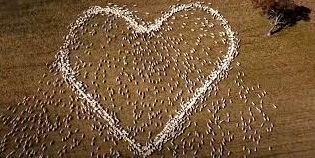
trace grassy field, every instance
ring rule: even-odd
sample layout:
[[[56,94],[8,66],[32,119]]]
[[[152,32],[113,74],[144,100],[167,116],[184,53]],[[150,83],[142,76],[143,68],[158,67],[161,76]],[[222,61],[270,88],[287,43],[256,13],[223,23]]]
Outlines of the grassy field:
[[[234,30],[239,33],[240,47],[239,54],[234,62],[241,62],[240,69],[247,74],[244,78],[249,84],[254,85],[258,83],[268,92],[267,102],[271,102],[277,105],[277,111],[266,110],[275,126],[273,132],[263,135],[260,150],[249,157],[313,157],[315,150],[315,75],[315,44],[314,17],[315,2],[311,0],[300,0],[296,2],[309,8],[313,11],[310,15],[311,20],[307,22],[299,22],[294,26],[284,30],[271,37],[267,37],[266,33],[270,27],[268,21],[259,11],[254,9],[249,1],[229,0],[219,0],[215,1],[206,1],[212,3],[212,7],[220,11],[229,21]],[[137,10],[137,15],[145,20],[150,21],[160,16],[160,12],[168,9],[172,5],[180,2],[164,0],[157,1],[151,0],[136,1],[134,0],[94,1],[69,0],[65,1],[47,0],[36,1],[32,0],[14,0],[10,1],[0,0],[0,100],[0,113],[5,112],[7,108],[21,102],[23,97],[36,94],[39,85],[38,81],[42,79],[44,74],[48,74],[48,78],[53,79],[54,75],[49,75],[49,70],[46,65],[53,62],[56,54],[63,42],[63,37],[68,31],[67,26],[76,19],[79,14],[90,6],[98,5],[105,6],[110,2],[120,5],[124,5],[131,10]],[[243,155],[240,144],[245,143],[237,140],[230,143],[230,149],[236,158]],[[87,144],[77,150],[80,151],[70,156],[89,156],[80,153],[90,149]],[[79,124],[77,126],[89,135],[89,128]],[[7,128],[0,126],[0,134],[7,132]],[[272,146],[272,150],[268,150],[268,146]],[[127,151],[124,156],[130,156]],[[154,156],[159,156],[163,153],[158,153]],[[66,91],[66,95],[71,92]]]

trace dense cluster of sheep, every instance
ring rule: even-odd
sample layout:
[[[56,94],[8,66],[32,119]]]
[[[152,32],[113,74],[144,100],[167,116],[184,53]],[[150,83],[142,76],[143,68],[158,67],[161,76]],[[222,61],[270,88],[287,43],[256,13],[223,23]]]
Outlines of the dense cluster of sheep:
[[[206,5],[199,3],[189,3],[187,4],[182,4],[174,6],[169,11],[162,15],[159,19],[155,20],[155,23],[148,26],[138,24],[131,12],[127,10],[123,10],[116,7],[92,7],[83,14],[72,26],[69,33],[66,37],[65,43],[58,56],[59,63],[59,67],[65,79],[70,86],[80,97],[88,103],[93,112],[98,113],[99,117],[105,119],[110,125],[113,131],[118,137],[122,137],[135,149],[137,153],[146,156],[150,155],[155,150],[160,147],[165,142],[166,142],[181,131],[177,128],[187,115],[189,110],[193,109],[196,102],[202,98],[208,92],[220,81],[228,70],[231,63],[237,54],[238,40],[228,24],[227,20],[215,10]],[[175,117],[169,120],[162,132],[158,134],[151,145],[142,148],[133,140],[128,137],[129,134],[114,121],[109,114],[104,111],[99,103],[86,89],[84,84],[76,78],[75,74],[71,67],[69,56],[69,50],[67,49],[70,44],[74,42],[76,36],[75,35],[74,30],[82,26],[92,17],[99,14],[112,14],[122,18],[138,33],[143,33],[150,34],[151,32],[158,31],[162,24],[170,18],[174,14],[178,12],[190,10],[192,9],[204,11],[212,15],[214,19],[219,21],[226,32],[225,32],[229,39],[229,47],[227,53],[223,58],[223,59],[216,69],[209,75],[207,80],[204,82],[203,86],[197,89],[196,90],[193,97],[189,101],[182,105],[182,108]]]
[[[56,144],[62,147],[57,153],[60,158],[70,153],[84,142],[91,133],[86,133],[80,128],[71,129],[73,120],[92,120],[96,123],[91,125],[91,130],[96,131],[98,136],[93,136],[90,145],[94,151],[89,152],[91,157],[123,157],[122,153],[116,147],[124,140],[129,146],[129,150],[140,156],[147,157],[153,154],[157,150],[161,152],[168,150],[176,157],[180,155],[186,156],[190,154],[197,157],[203,146],[210,147],[207,151],[214,157],[230,156],[231,152],[224,147],[238,136],[231,131],[235,126],[240,129],[243,141],[249,140],[256,144],[249,147],[243,145],[243,152],[250,153],[257,150],[263,128],[268,132],[272,131],[273,125],[265,112],[263,99],[266,94],[265,90],[261,90],[260,85],[254,87],[246,85],[243,80],[244,72],[238,72],[234,77],[229,74],[233,60],[238,54],[238,46],[239,42],[226,19],[215,10],[203,3],[187,3],[173,6],[153,23],[147,23],[134,15],[131,11],[115,5],[103,8],[97,6],[89,8],[70,26],[70,31],[65,37],[64,44],[56,56],[57,60],[49,67],[56,77],[55,81],[38,82],[48,87],[46,92],[44,86],[38,89],[39,95],[25,98],[21,105],[27,108],[20,112],[21,116],[15,117],[18,112],[15,107],[6,109],[11,112],[12,116],[1,115],[0,119],[7,125],[12,125],[13,128],[0,143],[0,154],[7,152],[7,157],[13,156],[28,157],[41,156]],[[53,121],[48,118],[56,116],[49,109],[67,108],[71,111],[62,119],[59,116]],[[61,137],[61,142],[57,139],[39,144],[49,136],[50,132],[57,132]],[[8,150],[8,141],[23,132],[22,137],[15,138],[16,147],[13,151]],[[234,82],[225,94],[219,85],[225,82]],[[239,108],[241,104],[245,105],[242,111],[231,114],[228,109],[234,110],[234,101]],[[113,144],[105,154],[99,154],[100,147],[105,144]],[[123,117],[132,120],[131,126],[120,119],[127,112],[132,112],[132,116]],[[35,135],[28,134],[28,125],[22,125],[26,122],[31,123],[30,132],[37,126]],[[196,114],[206,115],[206,119],[200,122],[195,120]],[[68,97],[65,86],[70,87],[72,94],[69,101],[62,97]],[[181,17],[190,22],[186,23],[176,19]],[[144,146],[138,139],[147,138]],[[119,26],[119,19],[128,26]],[[194,17],[200,12],[206,17]],[[36,114],[36,109],[40,109],[40,115]],[[178,31],[176,35],[171,35],[174,30]],[[223,41],[218,43],[216,36]],[[101,24],[96,20],[100,16]],[[31,115],[23,118],[22,114]],[[259,124],[259,128],[253,124]],[[173,22],[177,24],[172,27]],[[202,130],[197,129],[202,126]],[[47,77],[46,73],[43,78]]]

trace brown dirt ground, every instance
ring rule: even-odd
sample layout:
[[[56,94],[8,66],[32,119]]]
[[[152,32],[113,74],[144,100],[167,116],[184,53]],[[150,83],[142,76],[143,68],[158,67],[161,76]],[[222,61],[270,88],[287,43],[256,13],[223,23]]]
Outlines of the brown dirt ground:
[[[275,131],[265,139],[266,144],[272,144],[273,151],[263,150],[255,156],[260,157],[313,157],[315,153],[315,75],[315,47],[314,16],[315,3],[311,0],[300,0],[296,2],[312,9],[310,22],[299,22],[293,27],[288,28],[271,37],[266,37],[266,32],[269,28],[268,21],[257,10],[253,9],[248,1],[230,0],[222,0],[218,1],[208,1],[213,3],[213,7],[219,10],[230,22],[234,30],[238,31],[241,42],[240,53],[236,60],[241,62],[242,70],[248,74],[246,80],[256,83],[260,83],[268,92],[271,100],[278,105],[278,110],[270,116],[275,122]],[[14,0],[10,1],[0,0],[0,7],[0,106],[0,112],[4,111],[7,106],[16,104],[22,100],[23,96],[35,94],[38,82],[42,75],[48,71],[46,64],[55,60],[54,56],[62,42],[62,38],[67,32],[67,26],[84,10],[93,5],[105,6],[109,2],[121,5],[125,4],[132,10],[138,10],[141,14],[149,11],[150,15],[138,15],[147,20],[151,20],[159,16],[161,11],[166,10],[170,5],[178,3],[174,1],[162,0],[158,1],[150,0],[137,1],[133,0],[95,1],[68,0],[64,1],[44,0],[40,1],[28,0]],[[131,6],[137,4],[136,8]],[[153,8],[147,6],[154,6]]]

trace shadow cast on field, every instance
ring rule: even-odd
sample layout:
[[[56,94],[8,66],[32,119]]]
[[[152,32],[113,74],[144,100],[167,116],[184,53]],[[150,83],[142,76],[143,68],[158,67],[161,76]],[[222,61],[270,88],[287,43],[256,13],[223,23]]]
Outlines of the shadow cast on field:
[[[288,27],[290,27],[294,26],[300,21],[310,21],[310,14],[312,10],[310,8],[303,6],[297,6],[293,9],[287,10],[283,12],[285,20],[286,19],[288,20],[285,23],[278,26],[270,33],[273,34],[274,34],[281,31],[282,30]]]

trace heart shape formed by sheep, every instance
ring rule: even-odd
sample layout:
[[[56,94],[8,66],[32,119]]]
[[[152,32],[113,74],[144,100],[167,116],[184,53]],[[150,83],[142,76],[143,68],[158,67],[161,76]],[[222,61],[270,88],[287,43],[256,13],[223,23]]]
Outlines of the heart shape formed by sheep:
[[[196,103],[204,97],[206,93],[211,92],[214,86],[223,79],[224,75],[230,70],[230,66],[232,62],[237,55],[238,41],[227,20],[215,10],[208,6],[200,3],[190,3],[186,4],[181,4],[173,6],[169,11],[164,13],[160,18],[156,19],[153,24],[141,25],[136,21],[137,18],[130,11],[115,7],[104,7],[104,8],[97,6],[91,7],[86,11],[72,24],[68,35],[66,36],[64,44],[57,55],[57,59],[58,67],[64,79],[77,96],[83,100],[86,105],[85,106],[99,117],[107,122],[108,122],[110,129],[114,135],[125,140],[131,146],[135,153],[143,156],[147,156],[153,153],[157,149],[161,149],[164,143],[165,143],[172,138],[177,137],[183,129],[182,124],[184,122],[185,118],[189,116],[191,110],[195,108]],[[193,95],[189,100],[182,104],[175,116],[168,120],[162,131],[158,134],[155,137],[148,145],[142,146],[133,139],[129,137],[129,133],[123,128],[119,124],[109,113],[105,111],[98,100],[88,91],[84,82],[79,80],[70,61],[70,51],[69,46],[75,42],[76,33],[76,29],[84,25],[88,21],[97,15],[107,15],[109,14],[114,15],[125,20],[128,24],[136,33],[143,34],[151,34],[159,31],[163,23],[168,20],[171,16],[178,12],[183,12],[194,9],[199,10],[212,16],[216,20],[220,22],[221,26],[225,29],[225,33],[228,38],[228,48],[226,52],[222,57],[220,62],[207,77],[202,86],[196,89],[195,90]]]

